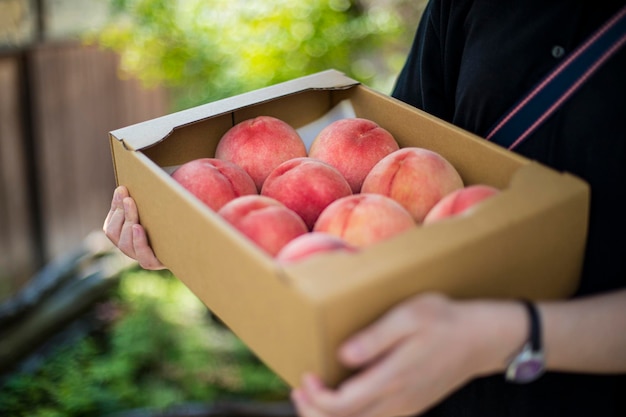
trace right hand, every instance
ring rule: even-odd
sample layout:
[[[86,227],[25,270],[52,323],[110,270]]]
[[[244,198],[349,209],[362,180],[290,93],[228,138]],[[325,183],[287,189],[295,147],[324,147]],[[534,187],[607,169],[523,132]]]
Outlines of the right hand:
[[[137,261],[142,268],[150,270],[160,270],[166,268],[157,258],[149,244],[144,228],[139,223],[139,218],[136,205],[125,186],[118,186],[115,190],[112,199],[111,208],[106,217],[103,226],[103,230],[105,234],[113,244],[119,248],[124,254]]]

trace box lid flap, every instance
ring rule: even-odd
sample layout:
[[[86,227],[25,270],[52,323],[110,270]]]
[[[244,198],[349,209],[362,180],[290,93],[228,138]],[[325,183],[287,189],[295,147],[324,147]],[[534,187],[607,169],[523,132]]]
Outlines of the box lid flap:
[[[175,129],[211,117],[227,113],[240,108],[303,91],[315,89],[344,89],[355,85],[359,82],[350,78],[341,72],[331,69],[246,93],[206,104],[115,130],[110,132],[113,137],[123,142],[126,148],[134,150],[139,150],[155,144],[167,137]]]

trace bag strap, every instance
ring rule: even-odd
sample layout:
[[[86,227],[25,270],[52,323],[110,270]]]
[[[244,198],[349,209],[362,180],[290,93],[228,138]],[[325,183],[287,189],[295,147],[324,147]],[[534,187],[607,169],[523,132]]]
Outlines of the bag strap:
[[[515,105],[494,125],[485,138],[510,149],[514,148],[532,133],[557,110],[612,56],[626,43],[626,6],[625,6],[593,34],[540,82],[520,101]]]

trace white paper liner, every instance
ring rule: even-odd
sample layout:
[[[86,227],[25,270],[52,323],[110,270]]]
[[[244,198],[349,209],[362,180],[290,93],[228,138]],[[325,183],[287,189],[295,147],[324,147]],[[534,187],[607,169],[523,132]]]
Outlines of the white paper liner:
[[[309,151],[311,144],[319,132],[324,128],[333,122],[341,119],[350,118],[355,118],[356,116],[354,109],[350,101],[346,99],[340,102],[321,117],[310,123],[295,130],[297,130],[306,146],[307,152]]]

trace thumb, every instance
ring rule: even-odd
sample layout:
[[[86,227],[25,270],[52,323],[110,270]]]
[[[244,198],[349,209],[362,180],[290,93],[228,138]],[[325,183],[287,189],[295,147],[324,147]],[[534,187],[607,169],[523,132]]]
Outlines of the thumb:
[[[347,340],[340,348],[338,353],[340,361],[347,366],[355,368],[365,365],[383,356],[396,345],[414,331],[417,320],[412,311],[405,305],[400,305],[363,330],[359,332]]]

